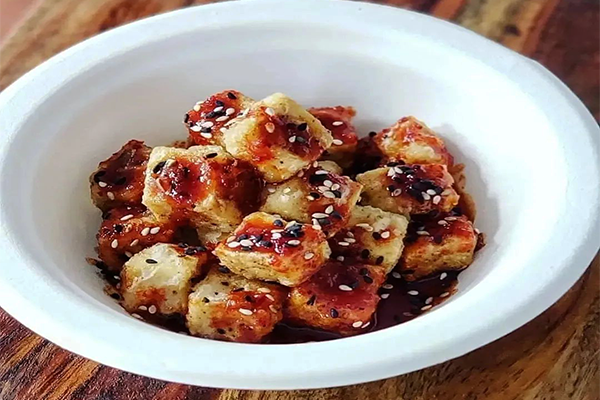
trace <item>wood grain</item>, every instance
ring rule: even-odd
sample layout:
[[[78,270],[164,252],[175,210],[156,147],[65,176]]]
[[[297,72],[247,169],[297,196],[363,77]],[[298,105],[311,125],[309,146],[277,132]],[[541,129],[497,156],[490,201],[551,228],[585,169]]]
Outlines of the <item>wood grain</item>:
[[[130,399],[157,399],[282,400],[295,399],[318,400],[333,399],[464,400],[557,399],[600,400],[599,373],[600,339],[600,263],[597,257],[584,276],[561,300],[540,316],[512,334],[458,359],[396,378],[365,384],[325,390],[270,392],[209,389],[168,383],[138,376],[101,365],[72,354],[35,335],[0,310],[0,399]],[[378,2],[405,7],[454,21],[541,62],[567,83],[582,99],[596,117],[600,119],[600,57],[599,6],[597,0],[384,0]],[[95,34],[137,19],[178,8],[210,1],[164,0],[41,0],[29,16],[0,49],[0,89],[4,88],[24,73],[58,52]]]

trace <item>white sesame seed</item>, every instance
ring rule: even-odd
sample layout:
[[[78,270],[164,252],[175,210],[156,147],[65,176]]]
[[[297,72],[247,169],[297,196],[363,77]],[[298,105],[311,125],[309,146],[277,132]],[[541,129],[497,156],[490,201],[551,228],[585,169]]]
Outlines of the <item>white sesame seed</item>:
[[[294,220],[290,221],[285,225],[285,228],[289,228],[297,224],[298,223]]]
[[[250,111],[249,108],[246,108],[240,112],[240,116],[243,117],[245,117],[248,113]]]
[[[107,192],[107,196],[110,200],[114,200],[115,198],[114,193],[112,192]]]
[[[308,252],[304,254],[304,258],[305,260],[309,260],[313,258],[314,257],[314,253]]]
[[[273,238],[271,239],[278,239],[282,237],[282,235],[280,233],[276,232],[277,233],[273,233],[271,237]]]
[[[210,128],[214,126],[214,123],[211,121],[205,121],[201,123],[200,126],[206,128]]]
[[[428,236],[429,234],[429,232],[428,231],[420,230],[416,232],[418,234],[416,235],[423,236]]]
[[[345,241],[341,241],[337,243],[339,244],[338,245],[345,247],[351,246],[349,245],[351,244]]]
[[[338,286],[339,289],[343,291],[351,291],[353,290],[350,286],[342,284]]]
[[[150,234],[156,234],[160,232],[161,228],[159,227],[154,227],[150,229]]]
[[[443,298],[447,297],[451,294],[448,292],[444,292],[438,297]]]
[[[102,181],[98,182],[98,185],[102,188],[106,187],[107,185],[107,183]]]
[[[217,118],[216,121],[218,122],[222,122],[227,120],[230,118],[227,116],[221,116]]]
[[[296,136],[292,136],[291,137],[290,136],[288,140],[290,143],[294,143],[296,140]]]
[[[360,223],[355,226],[364,229],[370,232],[371,231],[373,231],[373,229],[369,224],[365,223]]]
[[[370,325],[370,321],[366,322],[365,324],[363,324],[361,328],[363,329],[368,327]]]
[[[330,188],[325,186],[318,186],[318,190],[321,192],[325,192],[330,190]]]
[[[194,125],[190,127],[190,130],[194,132],[199,132],[201,129],[201,127],[197,125]]]
[[[448,221],[454,221],[458,219],[458,217],[452,216],[448,216],[450,217],[446,217],[445,220]]]
[[[329,188],[331,188],[331,187],[333,184],[333,182],[329,180],[324,180],[323,185]]]
[[[306,171],[302,170],[296,175],[299,177],[303,177],[305,173],[305,172]]]
[[[157,311],[157,310],[156,306],[152,305],[148,308],[148,312],[151,314],[155,314]]]
[[[325,209],[325,213],[327,214],[331,214],[334,210],[334,207],[331,205],[330,205]]]
[[[276,191],[276,189],[272,187],[268,187],[267,190],[269,193],[275,193]]]
[[[476,234],[480,234],[481,233],[479,229],[475,228],[474,227],[474,231]]]
[[[336,198],[335,194],[333,192],[329,191],[324,191],[323,194],[324,197],[334,199],[332,198]]]
[[[345,241],[352,244],[352,243],[356,243],[356,239],[350,237],[346,237],[345,239],[344,237],[344,241]]]
[[[275,301],[275,298],[270,294],[266,294],[265,297],[271,301]]]
[[[285,188],[283,191],[283,193],[287,193],[286,194],[291,192],[291,188]]]
[[[402,193],[402,189],[398,188],[399,189],[395,189],[392,193],[391,196],[393,197],[397,197],[401,195]]]
[[[270,311],[274,313],[278,313],[278,312],[277,308],[273,305],[269,305],[269,307]]]
[[[231,236],[227,238],[226,243],[229,243],[235,240],[235,236]]]
[[[343,145],[343,141],[338,139],[335,139],[331,142],[335,145]]]
[[[286,243],[289,245],[294,246],[300,245],[301,241],[300,240],[292,239],[294,240],[290,240]]]
[[[413,315],[412,313],[408,312],[403,312],[403,315],[407,317],[412,317]]]
[[[225,111],[226,115],[230,115],[235,113],[235,109],[230,107],[231,108],[227,108]]]
[[[139,243],[139,239],[134,239],[130,244],[130,246],[135,246]]]
[[[269,116],[273,116],[275,115],[275,111],[270,107],[268,107],[265,109],[265,113],[269,115]]]
[[[428,297],[425,302],[425,304],[431,304],[433,301],[433,297]]]
[[[134,215],[133,214],[129,214],[124,216],[119,220],[123,221],[126,221],[134,217]]]
[[[353,233],[351,231],[347,231],[349,232],[346,232],[346,236],[351,237],[349,238],[353,238],[355,237]]]
[[[427,201],[431,199],[431,196],[425,192],[422,192],[421,194],[424,200]]]
[[[222,111],[224,107],[223,106],[219,106],[217,107],[212,111],[214,112],[218,112]]]
[[[393,288],[393,285],[388,283],[387,283],[383,285],[382,286],[383,289],[388,289],[388,290]]]
[[[325,175],[329,174],[329,172],[325,170],[317,170],[316,172],[315,170],[315,175]]]
[[[250,247],[254,244],[251,240],[245,239],[240,241],[240,245],[246,247]]]
[[[264,287],[261,287],[257,289],[258,292],[263,293],[269,293],[272,291],[268,288]]]
[[[434,196],[432,200],[433,204],[437,204],[440,203],[441,199],[441,196],[437,195],[435,196]]]
[[[353,323],[352,326],[352,327],[357,328],[358,328],[363,324],[362,321],[357,321]]]
[[[389,231],[385,231],[381,233],[381,237],[385,239],[386,239],[390,237],[390,233]]]
[[[342,121],[335,121],[331,124],[334,126],[340,126],[344,124],[344,122]]]
[[[448,222],[444,220],[439,220],[437,223],[439,224],[437,225],[446,226],[448,225]]]
[[[312,196],[308,195],[307,194],[306,199],[310,201],[314,201],[316,199]]]
[[[345,259],[345,257],[343,256],[338,256],[336,259],[341,262],[343,262]]]
[[[208,139],[212,138],[214,136],[210,133],[206,132],[202,132],[200,135],[205,138]]]
[[[401,278],[401,274],[397,272],[393,271],[395,272],[392,272],[392,276],[397,279],[400,279]]]
[[[270,133],[273,133],[275,130],[275,125],[273,123],[269,122],[265,124],[265,126],[266,130]]]
[[[125,255],[129,258],[131,258],[133,255],[131,252],[127,251],[125,251]]]
[[[118,243],[119,244],[117,239],[114,239],[111,243],[111,248],[115,249],[118,247]]]
[[[448,274],[445,272],[444,272],[440,275],[439,279],[442,280],[444,280],[447,276]]]
[[[436,195],[437,194],[435,190],[431,189],[429,189],[425,192],[428,194],[432,196]]]
[[[394,167],[393,168],[394,172],[398,174],[403,174],[403,170],[400,167],[396,166]]]
[[[325,218],[329,217],[329,215],[324,213],[316,212],[318,213],[313,213],[312,216],[314,218]]]
[[[139,314],[136,313],[132,313],[131,316],[137,319],[143,320],[143,316],[142,318]]]
[[[384,293],[379,296],[383,299],[385,299],[389,298],[390,294],[388,293]]]
[[[199,108],[201,108],[199,104],[195,104],[197,105],[194,105],[193,110],[197,112],[201,109]]]
[[[394,177],[392,176],[396,175],[396,173],[394,169],[395,168],[390,168],[388,171],[387,176],[390,177]]]
[[[253,314],[253,311],[248,309],[241,308],[238,310],[241,314],[246,315],[248,316]]]
[[[138,310],[145,311],[147,311],[148,307],[147,309],[147,306],[143,305],[140,305],[138,308]]]
[[[316,168],[318,165],[318,161],[315,161],[312,163],[312,167]]]
[[[322,229],[322,227],[321,226],[317,224],[314,224],[312,225],[313,229],[321,231]]]
[[[407,294],[415,296],[419,294],[419,292],[415,290],[410,290],[412,291],[408,291]]]
[[[340,189],[340,185],[336,183],[335,183],[331,186],[331,190],[336,190]]]
[[[431,305],[425,305],[427,306],[421,307],[422,312],[423,311],[426,311],[432,308],[434,306],[430,304]]]
[[[236,248],[240,246],[240,243],[236,241],[232,241],[227,244],[227,246],[230,248]]]

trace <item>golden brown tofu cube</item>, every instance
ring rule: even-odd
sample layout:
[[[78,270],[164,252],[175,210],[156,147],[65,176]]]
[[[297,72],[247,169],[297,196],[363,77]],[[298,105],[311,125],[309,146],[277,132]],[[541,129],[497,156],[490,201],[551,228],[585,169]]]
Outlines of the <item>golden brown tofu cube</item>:
[[[280,182],[288,179],[317,159],[323,152],[331,146],[333,139],[330,132],[316,118],[290,98],[280,93],[277,93],[253,104],[246,115],[240,116],[234,123],[224,128],[223,141],[227,151],[237,158],[248,162],[255,166],[268,182]]]
[[[157,243],[163,242],[167,243],[174,240],[176,226],[172,222],[166,221],[162,222],[157,220],[151,213],[140,206],[134,207],[125,207],[112,209],[105,214],[97,236],[99,257],[108,267],[112,271],[119,271],[124,263],[136,253]]]
[[[451,215],[444,218],[435,219],[425,222],[414,222],[410,224],[400,265],[400,270],[406,280],[415,280],[446,270],[460,270],[471,264],[478,239],[478,235],[470,221],[464,216]]]
[[[305,223],[310,223],[330,236],[347,224],[350,213],[359,199],[362,185],[353,181],[348,177],[333,173],[319,165],[303,171],[297,176],[280,184],[267,186],[263,193],[265,197],[261,211],[280,215],[286,219],[299,221]]]
[[[309,326],[339,333],[343,335],[350,335],[362,332],[371,324],[371,319],[375,311],[380,298],[377,293],[385,280],[385,271],[381,267],[358,263],[345,263],[334,261],[330,261],[316,274],[309,280],[301,285],[290,290],[284,313],[286,319],[296,324]]]
[[[376,135],[374,139],[376,144],[388,161],[401,161],[408,164],[444,164],[448,166],[453,165],[453,158],[447,150],[444,141],[422,122],[411,116],[402,118],[391,127],[385,129]]]
[[[404,246],[403,242],[409,222],[404,216],[388,212],[369,206],[356,206],[352,212],[347,226],[328,241],[332,252],[332,258],[347,260],[353,259],[364,263],[382,266],[388,274],[392,270],[399,260]]]
[[[166,315],[178,313],[183,314],[187,313],[188,299],[192,284],[192,279],[200,274],[202,265],[207,261],[207,253],[202,249],[181,246],[170,244],[158,243],[137,253],[125,263],[121,272],[121,292],[123,299],[122,306],[131,313]]]
[[[232,157],[219,146],[194,146],[187,149],[160,147],[154,148],[149,158],[144,191],[143,202],[158,219],[171,220],[190,221],[195,227],[207,229],[213,227],[224,230],[228,225],[231,229],[242,221],[243,216],[258,209],[262,187],[262,181],[253,167]]]
[[[332,107],[310,108],[308,111],[320,121],[332,134],[333,139],[332,146],[323,153],[322,159],[327,160],[333,160],[344,168],[348,168],[352,165],[358,141],[356,130],[352,122],[353,117],[357,114],[353,107],[345,106],[336,106]]]
[[[117,207],[122,207],[128,205],[132,206],[141,204],[146,166],[151,150],[151,148],[136,140],[129,140],[119,151],[115,153],[108,159],[100,163],[97,170],[90,177],[90,185],[92,201],[99,208],[104,211]]]
[[[229,341],[249,343],[260,342],[262,338],[271,332],[276,324],[282,319],[282,307],[286,294],[286,289],[281,286],[248,279],[230,272],[222,272],[214,267],[208,274],[205,279],[198,283],[189,297],[189,308],[186,317],[188,327],[191,334],[204,337]]]
[[[215,253],[223,265],[227,266],[230,270],[247,278],[278,282],[286,286],[296,286],[310,278],[323,265],[330,255],[330,250],[323,232],[310,225],[302,224],[293,221],[289,223],[272,215],[260,212],[256,212],[246,217],[240,225],[226,241],[217,246]]]
[[[203,101],[196,103],[192,109],[186,115],[184,119],[184,123],[188,129],[190,142],[196,145],[209,145],[211,144],[222,145],[222,133],[221,129],[228,124],[231,124],[238,115],[251,106],[254,100],[235,90],[226,90],[215,94]]]
[[[435,210],[441,212],[448,212],[457,205],[459,197],[452,186],[454,182],[445,165],[440,164],[418,165],[392,165],[394,166],[383,167],[357,175],[356,180],[364,185],[362,196],[362,204],[370,205],[386,211],[403,214],[424,214]]]

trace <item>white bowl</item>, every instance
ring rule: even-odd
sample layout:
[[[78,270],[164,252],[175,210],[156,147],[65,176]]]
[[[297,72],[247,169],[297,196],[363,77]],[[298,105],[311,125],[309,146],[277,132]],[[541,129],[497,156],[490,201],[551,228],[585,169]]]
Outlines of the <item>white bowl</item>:
[[[64,348],[110,366],[161,379],[205,386],[257,389],[317,388],[368,381],[414,371],[464,354],[516,329],[550,306],[581,276],[599,246],[599,127],[579,100],[555,77],[538,64],[455,25],[407,11],[362,3],[315,0],[265,1],[223,3],[178,11],[127,25],[84,42],[60,54],[30,72],[0,94],[0,225],[0,305],[26,326]],[[408,323],[372,333],[333,341],[292,345],[253,345],[218,342],[173,333],[130,318],[103,290],[103,282],[83,259],[94,254],[95,234],[101,219],[89,200],[87,177],[97,164],[132,137],[157,145],[186,137],[180,120],[193,102],[226,88],[236,88],[256,98],[281,90],[307,105],[354,105],[358,111],[357,123],[361,131],[377,130],[410,113],[426,121],[446,139],[453,155],[467,166],[468,186],[479,207],[478,227],[488,233],[488,244],[477,256],[475,263],[460,276],[459,292],[442,306]]]

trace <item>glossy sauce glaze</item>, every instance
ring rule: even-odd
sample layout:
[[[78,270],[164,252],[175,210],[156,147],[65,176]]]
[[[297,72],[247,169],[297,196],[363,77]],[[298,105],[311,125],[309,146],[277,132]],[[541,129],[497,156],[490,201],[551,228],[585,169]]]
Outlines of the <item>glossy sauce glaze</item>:
[[[356,111],[351,107],[336,106],[334,107],[310,108],[308,111],[320,121],[332,134],[334,141],[333,146],[355,145],[358,141],[356,130],[351,121],[356,114]]]

